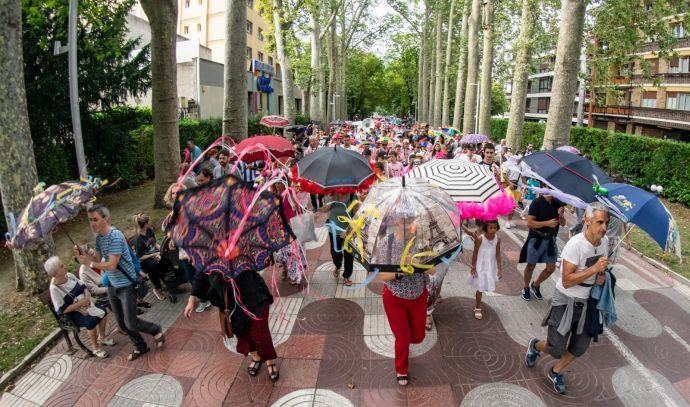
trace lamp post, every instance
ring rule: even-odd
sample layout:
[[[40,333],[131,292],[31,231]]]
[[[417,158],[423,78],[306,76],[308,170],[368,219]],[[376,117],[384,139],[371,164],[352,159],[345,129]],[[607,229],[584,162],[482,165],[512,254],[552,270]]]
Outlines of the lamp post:
[[[78,0],[70,0],[69,5],[68,32],[68,42],[67,46],[62,46],[60,41],[54,42],[54,55],[58,55],[68,51],[69,88],[71,117],[72,117],[73,133],[79,176],[82,179],[87,177],[86,160],[83,145],[79,105],[78,84],[77,57],[77,24]]]

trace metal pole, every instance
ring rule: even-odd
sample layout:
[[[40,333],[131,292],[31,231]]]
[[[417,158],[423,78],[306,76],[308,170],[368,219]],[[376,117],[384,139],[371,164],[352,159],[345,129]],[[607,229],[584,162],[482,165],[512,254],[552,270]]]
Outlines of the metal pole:
[[[587,68],[586,63],[586,54],[584,48],[581,52],[580,68],[580,72],[582,76],[580,80],[578,95],[579,100],[577,108],[577,126],[582,128],[583,124],[584,114],[585,92],[586,82],[585,84]]]
[[[70,107],[71,111],[73,130],[73,134],[79,173],[80,178],[87,178],[86,162],[83,144],[80,116],[78,88],[77,53],[77,22],[78,0],[70,0],[69,7],[68,34],[68,56],[69,78]]]
[[[476,84],[477,88],[476,107],[475,116],[475,124],[474,133],[476,134],[478,131],[478,121],[479,109],[481,93],[480,81],[479,80]]]

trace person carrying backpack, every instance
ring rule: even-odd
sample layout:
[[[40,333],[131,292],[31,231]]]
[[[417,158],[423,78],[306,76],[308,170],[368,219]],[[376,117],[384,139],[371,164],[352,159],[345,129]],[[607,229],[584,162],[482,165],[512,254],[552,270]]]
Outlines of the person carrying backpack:
[[[142,283],[133,261],[132,252],[123,233],[109,224],[109,211],[105,206],[95,205],[87,210],[90,227],[96,235],[96,249],[84,254],[78,246],[74,247],[75,256],[80,264],[105,271],[109,282],[108,295],[111,308],[115,315],[119,328],[127,334],[134,344],[134,350],[128,355],[128,360],[132,361],[150,350],[142,336],[141,332],[154,336],[157,347],[162,347],[165,341],[160,325],[138,318],[137,313],[136,299],[137,293],[135,288]]]

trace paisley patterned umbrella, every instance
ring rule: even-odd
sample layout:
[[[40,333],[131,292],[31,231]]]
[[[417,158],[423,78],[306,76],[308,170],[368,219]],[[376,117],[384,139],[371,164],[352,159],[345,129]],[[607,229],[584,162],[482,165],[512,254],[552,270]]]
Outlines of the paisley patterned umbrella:
[[[280,211],[281,207],[279,197],[267,191],[258,192],[234,176],[229,175],[202,186],[186,190],[178,194],[168,229],[169,233],[176,245],[186,251],[197,269],[208,274],[214,272],[221,273],[225,279],[231,279],[246,271],[259,271],[269,266],[273,259],[272,253],[289,244],[293,236]],[[227,254],[228,240],[237,233],[238,237],[229,256]]]
[[[26,208],[24,209],[17,225],[10,225],[10,231],[6,237],[12,247],[18,249],[31,248],[40,240],[54,232],[58,224],[64,223],[76,217],[83,205],[95,199],[96,191],[108,182],[97,179],[90,179],[82,182],[69,181],[51,186],[45,189],[40,184],[35,190],[36,194],[30,201]]]

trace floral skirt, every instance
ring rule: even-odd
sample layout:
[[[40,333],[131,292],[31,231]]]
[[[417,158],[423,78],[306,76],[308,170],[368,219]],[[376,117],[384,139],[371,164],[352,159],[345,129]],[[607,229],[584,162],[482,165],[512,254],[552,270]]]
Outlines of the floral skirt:
[[[292,244],[286,246],[274,253],[274,259],[277,264],[284,266],[287,270],[287,274],[290,279],[298,284],[301,283],[302,275],[307,269],[307,262],[300,243],[295,240]]]

